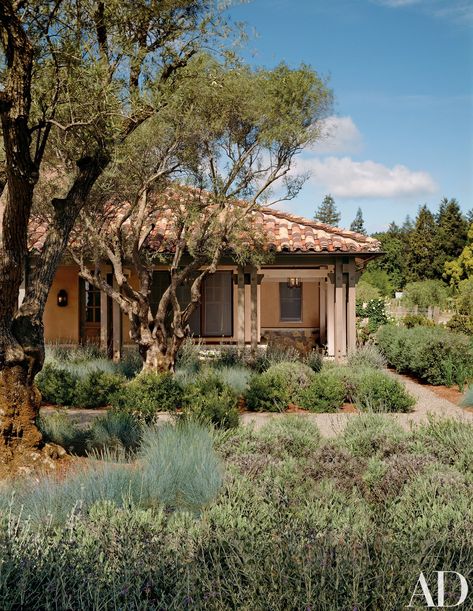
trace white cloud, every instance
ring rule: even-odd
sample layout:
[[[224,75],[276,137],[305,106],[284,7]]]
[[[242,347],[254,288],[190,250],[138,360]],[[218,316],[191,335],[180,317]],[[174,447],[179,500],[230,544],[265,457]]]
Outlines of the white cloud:
[[[414,4],[418,4],[421,0],[376,0],[377,3],[393,7],[398,7],[412,5]]]
[[[471,0],[371,0],[375,3],[394,8],[399,8],[416,5],[426,13],[439,18],[445,18],[455,22],[464,24],[473,21],[473,5]]]
[[[339,158],[333,157],[328,157],[322,160],[318,158],[311,158],[299,159],[297,163],[297,172],[308,172],[311,181],[318,185],[323,186],[325,190],[335,196],[346,198],[399,198],[434,193],[437,189],[437,185],[428,172],[411,170],[403,165],[396,165],[391,168],[384,165],[370,160],[358,162],[348,157]]]
[[[360,132],[350,116],[343,117],[331,116],[321,121],[320,127],[320,140],[311,147],[312,151],[319,154],[338,153],[352,153],[360,151],[362,146],[362,137]]]

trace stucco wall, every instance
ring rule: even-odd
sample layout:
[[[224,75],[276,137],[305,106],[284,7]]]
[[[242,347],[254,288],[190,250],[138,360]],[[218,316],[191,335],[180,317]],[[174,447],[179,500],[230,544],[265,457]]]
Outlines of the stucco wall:
[[[78,267],[72,266],[60,266],[56,274],[47,302],[44,315],[45,339],[48,342],[74,343],[79,341],[79,286]],[[57,295],[60,289],[66,290],[68,294],[68,305],[60,308],[57,304]]]

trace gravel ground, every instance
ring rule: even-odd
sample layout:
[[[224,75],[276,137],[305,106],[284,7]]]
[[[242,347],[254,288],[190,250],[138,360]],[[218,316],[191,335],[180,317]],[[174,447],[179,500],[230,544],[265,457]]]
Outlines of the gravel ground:
[[[429,414],[445,417],[454,418],[467,422],[473,423],[473,413],[465,411],[451,402],[436,395],[425,385],[421,385],[407,377],[389,371],[389,374],[403,382],[411,394],[418,400],[413,412],[406,414],[386,414],[386,416],[397,421],[405,430],[409,430],[413,425],[427,421]],[[349,418],[356,418],[360,414],[354,413],[338,413],[316,414],[297,414],[303,418],[307,418],[316,423],[320,430],[321,435],[328,438],[336,436],[342,432]],[[106,413],[106,409],[84,409],[68,408],[66,413],[84,426],[90,423],[95,417]],[[243,425],[253,425],[257,430],[273,418],[282,418],[286,414],[254,413],[244,413],[241,418]],[[53,407],[46,407],[41,410],[42,415],[59,411]],[[159,418],[163,423],[171,418],[168,414],[163,413]]]

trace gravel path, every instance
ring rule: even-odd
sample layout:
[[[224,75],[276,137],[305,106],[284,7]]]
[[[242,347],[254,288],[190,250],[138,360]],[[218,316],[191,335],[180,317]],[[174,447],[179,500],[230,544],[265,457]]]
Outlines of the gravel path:
[[[406,414],[385,414],[385,416],[398,422],[405,430],[409,430],[413,425],[427,421],[430,414],[436,416],[453,418],[467,422],[473,423],[473,413],[465,411],[450,401],[439,397],[426,386],[420,384],[405,376],[389,371],[388,373],[402,382],[410,393],[418,400],[413,412]],[[328,438],[335,437],[343,431],[349,419],[359,417],[358,413],[337,413],[315,414],[296,414],[303,418],[307,418],[319,427],[321,435]],[[240,421],[245,425],[253,425],[257,430],[273,418],[283,418],[286,414],[254,413],[243,413]],[[83,425],[87,425],[96,417],[104,414],[108,410],[102,409],[84,409],[68,408],[66,413]],[[50,414],[59,410],[49,406],[41,409],[41,414]],[[170,416],[164,413],[159,416],[159,420],[163,422],[170,420]]]

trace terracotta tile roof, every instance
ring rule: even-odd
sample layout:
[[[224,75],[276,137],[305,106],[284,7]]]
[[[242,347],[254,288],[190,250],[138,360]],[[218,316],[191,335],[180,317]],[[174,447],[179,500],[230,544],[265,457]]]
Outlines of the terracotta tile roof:
[[[315,220],[311,220],[282,211],[266,207],[258,207],[252,213],[255,225],[261,228],[268,249],[276,252],[295,253],[324,253],[341,252],[362,254],[380,252],[381,248],[380,242],[373,238],[358,233],[328,225]],[[157,251],[173,251],[174,221],[172,210],[167,207],[162,209],[157,218],[155,228],[150,237],[151,247]],[[47,225],[42,222],[33,222],[30,226],[30,244],[32,249],[40,251],[44,243]],[[120,208],[119,204],[114,210],[114,217]],[[242,201],[236,204],[243,205]]]

